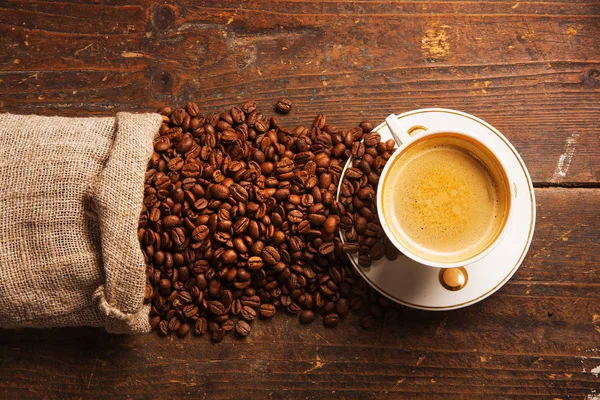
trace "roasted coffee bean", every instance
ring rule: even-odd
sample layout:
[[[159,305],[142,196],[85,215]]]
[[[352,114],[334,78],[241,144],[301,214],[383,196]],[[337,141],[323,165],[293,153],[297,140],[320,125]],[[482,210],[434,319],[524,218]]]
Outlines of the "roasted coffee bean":
[[[339,316],[338,315],[334,313],[330,313],[325,316],[323,320],[325,325],[329,327],[332,327],[338,324],[339,318]]]
[[[337,314],[342,317],[346,316],[349,312],[350,308],[350,305],[348,299],[341,297],[336,303],[336,305],[335,309]]]
[[[192,233],[192,238],[196,241],[201,241],[205,240],[210,232],[209,228],[204,225],[202,225],[195,228]]]
[[[258,296],[254,295],[251,295],[247,296],[242,296],[241,300],[243,305],[248,307],[255,308],[260,306],[260,299]]]
[[[360,326],[364,329],[368,329],[372,327],[375,324],[376,320],[374,316],[372,315],[367,315],[363,317],[360,322]]]
[[[210,192],[215,199],[220,200],[225,200],[229,197],[230,193],[229,188],[226,186],[222,184],[216,184],[211,186],[210,191]]]
[[[149,319],[149,323],[152,330],[153,328],[153,330],[158,328],[161,321],[160,318],[160,316],[151,316]]]
[[[231,249],[229,249],[224,252],[221,256],[221,260],[226,264],[231,264],[235,262],[238,258],[238,255],[235,250]]]
[[[274,316],[276,312],[276,308],[274,305],[266,303],[267,304],[261,304],[260,309],[260,315],[265,318],[270,318]]]
[[[225,331],[221,328],[220,328],[212,332],[212,334],[211,339],[216,342],[219,342],[223,340],[225,336]]]
[[[168,322],[168,328],[170,332],[178,332],[178,331],[181,326],[181,321],[175,316],[171,316],[171,317]]]
[[[363,172],[359,169],[354,167],[350,167],[346,172],[345,177],[348,179],[352,179],[354,180],[359,179],[363,177]]]
[[[357,296],[355,297],[353,297],[350,302],[350,306],[351,310],[356,311],[356,310],[360,309],[363,304],[363,300],[361,297]]]
[[[323,255],[327,255],[333,253],[334,249],[334,245],[333,242],[324,242],[319,248],[319,253]]]
[[[377,260],[382,259],[386,252],[386,247],[383,243],[379,242],[377,242],[371,249],[369,255],[370,256],[372,260]]]
[[[309,214],[307,218],[310,224],[314,226],[320,226],[324,224],[327,218],[325,215],[317,214]]]
[[[185,323],[183,325],[182,323],[177,332],[177,335],[181,338],[185,337],[189,334],[190,330],[190,328],[189,324]]]
[[[248,193],[246,189],[245,188],[238,184],[232,184],[229,188],[231,195],[236,201],[241,202],[246,202],[248,199]]]
[[[262,259],[265,261],[269,264],[273,265],[280,261],[281,257],[279,251],[278,253],[277,249],[271,246],[266,246],[262,252]]]
[[[222,329],[226,332],[228,332],[234,329],[235,325],[234,321],[230,319],[227,319],[221,323],[221,329]]]
[[[292,102],[289,98],[283,97],[278,100],[275,107],[277,111],[283,114],[286,114],[290,112],[292,108]]]
[[[370,267],[371,265],[371,258],[367,255],[361,255],[360,257],[359,255],[358,263],[361,267],[366,268]]]
[[[162,221],[162,225],[163,229],[168,230],[170,230],[180,225],[182,223],[181,222],[180,218],[175,215],[167,215]]]
[[[196,322],[194,328],[194,333],[197,335],[201,335],[206,332],[208,324],[206,318],[200,317]]]
[[[313,322],[315,315],[313,311],[311,310],[303,310],[300,314],[299,319],[301,323],[306,324]]]
[[[220,302],[216,300],[209,302],[209,311],[213,314],[218,316],[223,315],[227,312],[227,310],[224,305]]]
[[[361,142],[356,142],[352,144],[352,148],[351,153],[353,157],[361,157],[364,155],[365,151],[365,144]]]
[[[242,110],[245,114],[249,114],[253,112],[257,109],[257,104],[255,101],[249,100],[242,106]]]
[[[388,242],[385,246],[385,254],[386,258],[393,261],[394,260],[398,258],[399,252],[396,248],[395,246]]]
[[[164,295],[168,295],[171,291],[171,282],[170,280],[165,278],[166,279],[161,279],[159,283],[159,287],[160,293]]]
[[[263,266],[263,259],[257,256],[253,256],[248,259],[247,264],[249,269],[253,271],[260,270]]]
[[[380,143],[381,139],[380,135],[376,132],[372,132],[365,135],[364,140],[366,146],[376,146]]]
[[[289,212],[287,218],[290,223],[294,223],[297,224],[303,221],[303,214],[301,211],[297,210],[293,210]]]
[[[248,336],[250,333],[252,328],[251,327],[246,321],[242,320],[238,320],[235,326],[236,331],[239,335],[244,336]]]
[[[344,252],[348,253],[350,254],[359,252],[360,246],[358,243],[354,242],[348,242],[343,245]]]
[[[243,306],[241,310],[241,316],[248,321],[252,321],[252,320],[256,319],[257,314],[255,310],[252,308],[248,306]]]

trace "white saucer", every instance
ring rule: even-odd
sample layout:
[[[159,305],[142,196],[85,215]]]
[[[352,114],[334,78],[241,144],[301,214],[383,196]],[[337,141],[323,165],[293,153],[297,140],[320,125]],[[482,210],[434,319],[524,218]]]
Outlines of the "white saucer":
[[[349,254],[349,258],[358,272],[371,286],[390,299],[409,307],[426,310],[449,310],[464,307],[480,301],[494,293],[509,280],[521,264],[529,248],[533,235],[536,215],[534,192],[530,176],[520,156],[507,139],[496,129],[484,121],[466,113],[448,109],[431,108],[411,111],[398,116],[405,127],[421,126],[431,130],[439,130],[453,128],[479,135],[486,135],[486,139],[497,142],[497,155],[507,169],[517,170],[514,187],[516,195],[511,204],[511,213],[506,227],[507,231],[503,239],[490,254],[481,260],[466,267],[468,278],[467,284],[461,290],[451,291],[442,286],[440,279],[440,269],[422,265],[402,255],[392,262],[385,258],[373,262],[370,268],[359,267],[357,254]],[[391,134],[386,124],[382,123],[373,130],[381,135],[382,140],[392,139]],[[344,168],[338,189],[338,197],[345,172],[351,162],[351,158]],[[344,236],[341,231],[340,237],[344,242]]]

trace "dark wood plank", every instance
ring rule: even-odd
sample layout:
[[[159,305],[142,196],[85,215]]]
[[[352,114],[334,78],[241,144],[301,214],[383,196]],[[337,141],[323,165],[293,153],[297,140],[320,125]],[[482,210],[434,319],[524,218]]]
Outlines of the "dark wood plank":
[[[2,112],[72,115],[104,115],[122,111],[151,111],[162,105],[197,100],[207,112],[226,108],[255,97],[267,112],[283,93],[295,101],[293,113],[280,119],[287,125],[308,124],[318,112],[325,112],[336,125],[351,125],[363,119],[383,120],[387,114],[425,107],[457,108],[483,118],[501,130],[519,149],[536,183],[538,222],[530,253],[516,275],[494,296],[467,309],[438,313],[404,309],[396,319],[378,323],[371,332],[358,328],[358,316],[350,316],[336,329],[326,329],[319,323],[301,327],[291,316],[279,315],[273,321],[256,323],[251,336],[243,341],[230,336],[221,344],[212,344],[205,338],[120,337],[85,328],[36,331],[0,331],[0,398],[236,398],[395,399],[584,398],[596,400],[600,392],[600,269],[599,201],[600,89],[600,4],[594,0],[548,1],[317,1],[194,1],[110,0],[94,2],[5,0],[0,2],[0,106]],[[551,186],[583,186],[589,189],[560,189]]]
[[[519,149],[538,185],[598,185],[600,178],[599,162],[600,130],[596,120],[600,109],[600,64],[598,39],[600,35],[600,5],[595,1],[534,1],[524,2],[422,1],[396,2],[307,1],[181,1],[165,4],[148,0],[115,1],[94,3],[7,0],[0,3],[0,67],[0,106],[4,112],[73,115],[110,114],[120,110],[147,111],[166,104],[182,104],[191,99],[198,100],[206,111],[221,110],[253,97],[268,110],[282,93],[296,101],[295,111],[283,120],[288,124],[308,123],[319,112],[325,112],[339,125],[349,125],[366,118],[381,122],[387,114],[425,107],[444,107],[462,110],[483,118],[501,130]]]
[[[596,377],[600,360],[600,271],[597,266],[599,245],[597,204],[600,199],[600,189],[553,189],[536,189],[540,220],[531,250],[522,267],[509,283],[489,299],[465,309],[438,313],[403,309],[396,319],[378,323],[370,332],[359,329],[357,316],[349,316],[337,329],[327,329],[317,322],[308,327],[299,325],[293,316],[279,315],[272,321],[256,322],[251,336],[244,341],[229,335],[221,344],[210,343],[207,338],[162,338],[153,334],[135,337],[110,336],[100,330],[83,328],[50,330],[0,331],[0,398],[173,398],[177,397],[224,398],[322,399],[367,398],[389,399],[422,397],[430,399],[591,398],[600,388],[600,378]]]

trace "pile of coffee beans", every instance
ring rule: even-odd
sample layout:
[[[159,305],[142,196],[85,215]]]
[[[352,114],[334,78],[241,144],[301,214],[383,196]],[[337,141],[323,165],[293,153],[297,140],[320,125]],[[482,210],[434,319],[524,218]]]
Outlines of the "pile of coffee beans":
[[[201,116],[198,104],[191,102],[184,108],[161,107],[163,121],[146,174],[145,194],[138,232],[142,250],[148,263],[145,301],[151,304],[150,325],[164,336],[174,332],[181,337],[208,332],[214,341],[221,341],[229,330],[247,337],[256,319],[273,317],[280,310],[298,316],[300,323],[311,323],[319,313],[326,326],[334,326],[351,310],[368,309],[360,324],[366,329],[391,306],[389,300],[378,296],[354,270],[345,251],[359,251],[361,266],[389,251],[377,220],[373,197],[381,169],[393,151],[393,142],[381,142],[371,123],[365,122],[350,129],[341,129],[329,123],[324,115],[318,115],[310,127],[299,126],[292,130],[284,128],[276,118],[263,115],[252,100],[224,112]],[[346,175],[341,200],[336,202],[337,189],[344,163],[353,154],[356,158]],[[346,229],[347,244],[345,250],[338,236],[338,227]],[[289,111],[292,103],[281,98],[276,108]]]

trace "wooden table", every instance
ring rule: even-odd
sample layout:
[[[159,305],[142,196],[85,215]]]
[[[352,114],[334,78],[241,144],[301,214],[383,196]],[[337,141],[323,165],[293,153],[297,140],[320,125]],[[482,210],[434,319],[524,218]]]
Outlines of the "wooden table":
[[[197,100],[205,111],[222,110],[254,97],[268,110],[284,93],[295,101],[293,113],[281,119],[287,127],[309,122],[321,111],[339,126],[350,126],[364,119],[382,121],[389,113],[427,107],[447,107],[471,113],[488,121],[507,136],[524,157],[536,186],[538,222],[530,252],[516,275],[496,294],[475,306],[450,312],[402,311],[399,318],[363,332],[354,316],[333,330],[317,322],[306,328],[285,315],[257,325],[245,341],[228,336],[222,344],[212,344],[205,338],[116,337],[92,328],[14,331],[0,331],[0,398],[272,398],[276,399],[371,398],[483,399],[516,398],[600,399],[600,209],[600,2],[593,0],[501,1],[255,1],[130,0],[126,5],[110,0],[83,5],[78,2],[1,0],[0,11],[0,111],[70,116],[109,115],[119,111],[154,111],[158,106]]]

